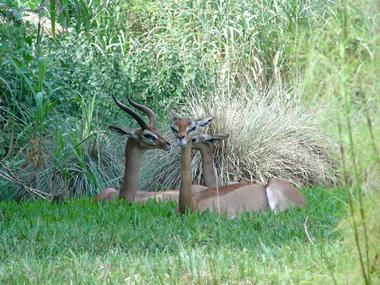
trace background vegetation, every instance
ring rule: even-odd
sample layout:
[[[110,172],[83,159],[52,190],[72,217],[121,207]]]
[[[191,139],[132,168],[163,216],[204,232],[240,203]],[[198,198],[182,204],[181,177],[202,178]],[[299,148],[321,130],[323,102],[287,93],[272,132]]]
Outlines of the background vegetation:
[[[165,114],[169,106],[178,109],[180,105],[185,113],[194,116],[209,114],[216,116],[214,132],[230,133],[231,137],[224,151],[217,151],[219,174],[223,183],[248,180],[262,182],[273,175],[292,181],[298,185],[330,185],[341,181],[337,166],[344,162],[348,172],[354,168],[353,162],[360,158],[356,171],[358,176],[372,180],[375,175],[380,155],[376,143],[379,139],[379,124],[377,120],[379,82],[374,75],[379,73],[378,5],[369,1],[356,1],[351,3],[320,1],[262,1],[258,3],[229,1],[128,1],[21,1],[8,1],[1,6],[1,50],[2,134],[0,149],[3,163],[25,184],[44,191],[65,196],[94,194],[106,185],[117,185],[122,174],[122,139],[106,132],[109,123],[129,124],[129,119],[116,108],[110,98],[111,92],[122,98],[127,94],[157,110],[165,128]],[[143,188],[178,188],[177,156],[164,157],[153,153],[154,171],[145,171]],[[2,191],[2,197],[23,197],[24,192],[7,183],[8,191]],[[52,20],[38,25],[38,18],[29,21],[31,10],[42,16]],[[164,168],[175,174],[169,179],[157,179]],[[196,166],[193,180],[201,182],[201,173]],[[199,157],[195,156],[194,164],[199,166]],[[367,188],[375,187],[366,179]],[[348,128],[354,137],[351,141]]]
[[[123,100],[126,93],[157,111],[163,133],[166,127],[166,110],[170,107],[190,116],[215,115],[215,123],[209,131],[232,134],[228,143],[221,148],[214,149],[221,183],[237,180],[265,181],[268,176],[275,175],[292,181],[300,186],[319,185],[326,187],[338,184],[345,186],[347,202],[352,217],[335,233],[336,220],[347,215],[325,205],[325,200],[341,198],[336,190],[326,195],[320,187],[310,191],[317,199],[309,197],[311,207],[305,212],[293,212],[288,216],[257,216],[258,224],[279,223],[296,227],[298,232],[257,228],[266,238],[247,245],[248,252],[259,252],[253,257],[247,257],[239,269],[259,267],[255,272],[236,271],[233,280],[255,283],[311,281],[362,280],[368,284],[379,278],[379,255],[377,225],[371,218],[379,214],[374,202],[378,200],[378,192],[371,193],[380,187],[380,124],[379,120],[380,92],[380,4],[372,0],[328,1],[317,0],[265,1],[180,1],[166,0],[160,1],[2,0],[0,7],[0,199],[20,199],[58,196],[66,198],[92,195],[107,185],[117,186],[123,171],[122,153],[125,140],[106,131],[109,124],[136,125],[113,105],[110,94],[114,94]],[[160,210],[163,216],[174,211],[170,206],[126,209],[120,204],[95,207],[85,200],[70,202],[66,205],[20,204],[27,207],[46,209],[47,217],[42,222],[39,210],[28,219],[11,219],[15,212],[22,211],[24,206],[2,202],[0,211],[1,241],[0,277],[10,283],[51,280],[59,265],[43,274],[47,260],[57,253],[45,236],[58,236],[50,240],[60,245],[63,253],[57,257],[56,264],[74,264],[72,268],[80,268],[95,256],[99,256],[92,276],[102,276],[111,282],[123,277],[104,274],[121,260],[136,260],[136,269],[149,264],[156,274],[164,265],[177,263],[161,257],[167,252],[175,256],[180,252],[183,263],[170,273],[170,267],[156,276],[161,283],[183,276],[200,283],[227,282],[224,269],[247,254],[243,247],[220,242],[220,234],[239,227],[231,221],[216,237],[213,229],[182,233],[176,225],[168,239],[178,240],[176,246],[146,248],[135,232],[130,237],[144,250],[134,259],[137,251],[121,245],[123,230],[117,239],[104,243],[97,239],[103,224],[91,227],[98,235],[85,235],[102,246],[99,252],[84,246],[80,249],[69,244],[81,234],[62,236],[58,230],[72,228],[69,217],[81,217],[76,208],[85,208],[83,226],[91,226],[90,215],[110,215],[107,221],[122,215],[146,215],[147,219],[137,221],[143,225]],[[167,155],[151,152],[146,159],[141,187],[145,189],[176,188],[178,184],[177,152]],[[291,237],[301,238],[300,220],[304,220],[320,217],[324,229],[312,233],[315,242],[292,244]],[[202,182],[198,156],[194,155],[194,181]],[[200,244],[212,244],[210,251],[202,251],[197,234],[209,237]],[[22,240],[29,241],[36,237],[37,241],[29,253],[24,249]],[[27,223],[41,225],[24,232],[16,224]],[[81,281],[84,273],[74,271],[69,279]],[[212,217],[204,223],[221,225],[218,218]],[[25,264],[25,271],[14,277],[20,264]],[[61,220],[52,228],[48,226],[55,217]],[[268,272],[268,267],[275,271],[270,277],[258,272]],[[247,227],[257,219],[253,216],[246,219]],[[186,216],[198,225],[200,217]],[[147,233],[157,237],[158,227]],[[11,263],[5,261],[18,251]],[[108,253],[120,253],[114,260]],[[184,223],[179,217],[172,224]],[[277,240],[270,235],[288,237]],[[338,272],[352,272],[348,276]],[[300,272],[299,264],[306,265]],[[283,270],[272,269],[279,265]],[[224,265],[217,260],[227,260]]]

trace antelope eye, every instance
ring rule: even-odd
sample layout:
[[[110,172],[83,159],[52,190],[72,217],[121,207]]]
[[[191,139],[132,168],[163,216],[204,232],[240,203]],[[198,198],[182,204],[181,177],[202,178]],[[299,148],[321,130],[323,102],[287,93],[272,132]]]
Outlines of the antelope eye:
[[[188,131],[189,132],[193,132],[196,128],[196,126],[191,127]]]
[[[149,140],[156,140],[156,137],[153,135],[146,133],[143,134],[144,138],[145,138]]]
[[[171,126],[171,128],[170,126],[171,130],[175,133],[179,133],[178,132],[175,128]]]

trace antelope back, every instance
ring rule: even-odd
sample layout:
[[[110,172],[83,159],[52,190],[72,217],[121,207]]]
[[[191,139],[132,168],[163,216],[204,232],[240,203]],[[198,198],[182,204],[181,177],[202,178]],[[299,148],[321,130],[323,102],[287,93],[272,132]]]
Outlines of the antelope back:
[[[218,211],[220,207],[220,213],[227,213],[228,216],[235,217],[244,211],[251,212],[267,211],[269,207],[266,195],[265,187],[264,185],[250,184],[239,184],[228,185],[221,187],[217,190],[216,188],[210,188],[206,191],[199,193],[196,198],[197,204],[197,209],[202,212],[208,209],[210,211]]]
[[[169,190],[165,191],[151,192],[142,191],[139,191],[136,196],[136,201],[139,202],[146,202],[150,199],[153,199],[158,202],[163,201],[173,201],[177,203],[178,203],[179,197],[179,191]]]
[[[111,201],[116,200],[119,194],[119,191],[111,187],[103,189],[100,193],[99,193],[95,196],[95,200],[96,202],[105,201]]]

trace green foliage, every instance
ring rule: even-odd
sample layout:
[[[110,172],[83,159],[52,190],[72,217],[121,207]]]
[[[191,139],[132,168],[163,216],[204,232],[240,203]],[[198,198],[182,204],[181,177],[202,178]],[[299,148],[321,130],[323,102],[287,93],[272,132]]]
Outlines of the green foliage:
[[[353,214],[359,225],[366,223],[368,232],[367,234],[369,249],[369,269],[373,284],[377,284],[380,280],[380,226],[378,222],[378,217],[380,210],[379,206],[380,198],[380,192],[378,191],[369,194],[364,201],[365,211],[365,220],[362,220],[360,213],[360,208],[356,206]],[[346,255],[348,259],[350,257],[358,257],[356,245],[352,242],[353,230],[354,226],[352,216],[343,219],[338,228],[344,237],[344,245],[349,249]],[[360,283],[362,276],[359,274],[360,270],[357,261],[346,268],[346,273],[353,283]],[[359,241],[361,248],[365,248],[365,242],[366,238],[361,226],[359,228]]]
[[[106,127],[116,116],[113,107],[110,103],[110,90],[118,91],[113,87],[112,66],[105,57],[90,55],[99,53],[96,48],[87,50],[81,44],[64,46],[65,42],[52,43],[45,39],[39,43],[39,53],[32,48],[37,46],[26,27],[17,22],[12,21],[1,27],[0,34],[5,44],[0,48],[2,74],[0,83],[2,119],[0,148],[2,157],[10,159],[6,162],[24,184],[31,184],[44,191],[66,196],[75,194],[82,195],[95,192],[122,172],[122,163],[116,154],[110,150],[109,138],[104,132]],[[1,198],[25,196],[21,191],[15,191],[14,187],[8,186],[9,191],[1,192]],[[120,142],[116,138],[116,145]],[[91,60],[97,64],[91,64]]]
[[[302,210],[294,209],[286,213],[246,214],[239,219],[232,220],[225,217],[206,213],[201,215],[196,213],[178,216],[175,204],[150,202],[145,205],[134,204],[129,205],[119,201],[112,203],[96,204],[89,200],[73,200],[60,204],[52,204],[41,201],[18,204],[14,202],[0,202],[0,269],[0,281],[7,283],[27,283],[31,284],[72,282],[77,283],[117,283],[136,278],[138,284],[147,284],[170,283],[185,284],[189,282],[204,283],[211,283],[239,282],[243,280],[254,283],[258,280],[264,284],[272,282],[281,283],[307,281],[314,284],[331,282],[331,277],[325,265],[325,258],[337,257],[343,251],[339,247],[342,237],[334,228],[339,219],[345,213],[345,192],[342,188],[330,191],[317,188],[304,190],[310,207]],[[306,226],[313,243],[309,242],[304,229],[304,223],[307,218]],[[341,266],[333,267],[332,274],[339,274]],[[328,256],[322,255],[324,250]]]
[[[265,90],[271,85],[279,86],[280,90],[291,89],[281,95],[291,101],[295,94],[301,94],[301,103],[308,108],[327,110],[321,118],[321,124],[344,150],[344,155],[334,154],[335,159],[345,159],[348,173],[352,173],[354,160],[363,160],[359,170],[364,179],[371,169],[377,169],[379,125],[377,113],[379,108],[377,74],[379,70],[378,6],[366,0],[350,1],[347,11],[347,33],[343,32],[344,19],[342,12],[343,2],[309,1],[221,1],[128,1],[88,1],[67,0],[50,2],[40,13],[66,28],[63,33],[58,33],[52,38],[34,29],[35,25],[22,22],[23,8],[37,9],[39,1],[9,1],[1,9],[1,19],[5,24],[0,27],[2,43],[0,50],[0,65],[2,69],[0,84],[2,120],[3,126],[0,153],[15,170],[31,156],[36,167],[47,142],[55,145],[55,129],[60,129],[64,137],[72,139],[72,131],[77,135],[79,144],[83,139],[90,145],[99,141],[98,136],[110,122],[124,124],[128,121],[119,116],[110,99],[112,92],[122,98],[126,93],[157,111],[162,120],[168,107],[187,103],[195,97],[205,98],[209,94],[219,93],[238,97],[242,75],[258,90]],[[348,129],[343,123],[345,118],[353,122],[354,142],[359,144],[351,160]],[[107,182],[93,176],[88,169],[83,171],[93,189]],[[344,92],[355,107],[348,113],[343,108],[346,104]],[[118,177],[122,172],[104,173],[99,169],[102,177]],[[77,169],[84,167],[83,161],[90,163],[91,157],[77,161]],[[94,98],[95,106],[92,111],[87,106]],[[74,183],[71,187],[85,188]],[[372,122],[372,129],[368,127],[368,121]],[[74,146],[72,156],[77,156]]]
[[[275,1],[189,1],[146,1],[26,0],[7,0],[0,3],[0,160],[24,183],[48,192],[65,196],[90,194],[109,184],[116,186],[122,172],[122,162],[120,158],[124,142],[104,132],[108,124],[129,124],[111,103],[110,93],[122,98],[125,93],[155,109],[162,120],[169,105],[194,106],[193,99],[214,102],[207,97],[210,93],[217,98],[235,99],[240,104],[245,103],[239,93],[242,77],[258,90],[267,90],[268,86],[277,86],[284,102],[302,104],[305,109],[322,110],[319,124],[340,148],[332,156],[340,162],[345,182],[353,186],[348,196],[358,197],[358,206],[353,199],[352,209],[359,208],[358,223],[353,228],[361,234],[356,246],[363,255],[366,284],[370,282],[373,254],[368,251],[374,240],[373,221],[366,218],[361,189],[370,190],[379,189],[380,153],[379,79],[380,67],[379,4],[372,0],[311,1],[307,0]],[[89,216],[60,207],[49,206],[40,202],[41,210],[50,213],[46,220],[40,211],[24,213],[15,203],[12,215],[36,213],[32,220],[19,217],[24,231],[14,223],[1,232],[2,248],[6,254],[0,256],[13,258],[13,263],[0,266],[0,277],[11,283],[42,283],[53,280],[64,283],[69,277],[79,283],[87,276],[94,282],[126,282],[154,280],[154,284],[173,282],[222,283],[231,280],[255,283],[298,283],[306,280],[316,284],[331,283],[331,272],[348,282],[354,281],[344,268],[352,268],[352,250],[347,251],[338,241],[310,228],[317,241],[314,246],[306,246],[301,243],[300,223],[291,219],[299,216],[290,213],[281,224],[282,216],[260,215],[257,220],[248,215],[239,221],[215,220],[193,215],[177,220],[172,206],[146,206],[150,214],[135,205],[127,209],[136,229],[147,231],[148,236],[138,235],[127,223],[128,237],[122,229],[123,204],[98,206],[106,219],[86,227],[86,239],[76,229],[76,216],[84,226]],[[10,182],[0,180],[1,197],[23,198],[27,195]],[[87,202],[69,202],[69,207],[88,210],[90,216],[98,216],[97,208]],[[26,21],[27,9],[52,20],[41,29],[37,15]],[[337,210],[332,208],[315,216],[309,211],[310,221],[331,216]],[[70,222],[49,224],[55,212],[57,221],[66,214],[71,217]],[[143,227],[145,223],[163,231],[163,238]],[[57,232],[68,234],[63,240],[56,237],[53,226],[57,226]],[[336,264],[325,262],[324,255],[339,260]],[[330,201],[326,197],[318,196],[322,202],[320,210]],[[141,239],[147,242],[129,250],[130,246]],[[250,231],[236,225],[245,221]],[[226,231],[219,230],[220,221],[228,227]],[[305,148],[318,149],[309,141]],[[242,152],[238,154],[235,161],[243,161]],[[255,234],[259,229],[265,238],[261,239]],[[120,260],[129,262],[127,268],[120,264]],[[243,244],[249,245],[254,251],[245,250]],[[144,178],[150,178],[153,172],[147,171]],[[273,225],[274,231],[265,228],[266,224]],[[132,235],[131,243],[121,244]],[[170,253],[164,259],[160,250]],[[1,211],[0,222],[7,215]],[[305,274],[305,266],[313,275]],[[324,244],[323,237],[332,242]],[[181,226],[184,221],[190,230]],[[228,276],[231,268],[237,269]],[[237,140],[235,151],[240,148]],[[213,113],[205,108],[204,113]],[[119,269],[112,273],[113,266]]]

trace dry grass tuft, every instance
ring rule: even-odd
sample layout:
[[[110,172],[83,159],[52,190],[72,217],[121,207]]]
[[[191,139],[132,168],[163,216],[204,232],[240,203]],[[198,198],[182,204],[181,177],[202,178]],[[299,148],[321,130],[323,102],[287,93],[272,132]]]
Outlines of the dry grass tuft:
[[[317,113],[302,105],[294,96],[289,100],[290,94],[277,86],[261,92],[250,86],[241,86],[230,96],[220,93],[207,96],[194,96],[183,109],[182,115],[194,118],[210,115],[216,117],[210,127],[209,132],[215,134],[230,134],[227,142],[221,146],[213,147],[220,186],[235,181],[251,181],[261,183],[265,183],[270,176],[278,177],[292,182],[298,186],[315,185],[332,185],[338,181],[336,166],[330,155],[330,146],[327,138],[322,134],[318,124]],[[157,152],[147,160],[144,189],[157,189],[157,184],[166,188],[179,188],[179,150],[169,153]],[[202,172],[200,154],[195,152],[193,159],[193,183],[202,183]],[[168,137],[174,137],[169,131]]]

